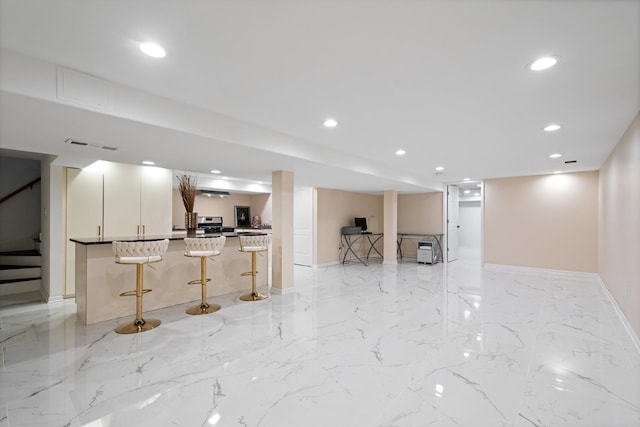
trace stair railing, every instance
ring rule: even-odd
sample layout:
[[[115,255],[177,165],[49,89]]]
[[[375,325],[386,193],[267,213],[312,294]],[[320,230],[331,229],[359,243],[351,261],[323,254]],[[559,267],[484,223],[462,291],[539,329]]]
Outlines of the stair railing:
[[[39,177],[22,186],[11,193],[5,196],[0,199],[0,203],[2,203],[8,200],[14,196],[20,193],[28,188],[33,188],[33,187],[37,182],[41,181],[41,177]]]

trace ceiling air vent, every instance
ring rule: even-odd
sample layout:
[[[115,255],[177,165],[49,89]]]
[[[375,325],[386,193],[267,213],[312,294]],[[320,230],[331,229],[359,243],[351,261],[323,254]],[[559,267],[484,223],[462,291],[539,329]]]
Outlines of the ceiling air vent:
[[[70,138],[65,141],[68,144],[80,146],[85,146],[83,147],[89,146],[89,144],[81,141],[75,140]]]
[[[567,161],[563,162],[566,164],[578,163],[577,162],[577,160],[569,160]]]
[[[105,146],[91,144],[81,141],[70,138],[69,138],[65,140],[65,143],[81,147],[85,147],[97,149],[102,149],[110,151],[115,151],[119,149],[117,147]]]

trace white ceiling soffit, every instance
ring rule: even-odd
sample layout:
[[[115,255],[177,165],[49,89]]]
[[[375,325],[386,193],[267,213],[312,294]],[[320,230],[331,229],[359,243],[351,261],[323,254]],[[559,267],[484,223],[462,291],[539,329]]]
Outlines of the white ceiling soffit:
[[[240,0],[161,2],[146,0],[124,2],[64,0],[49,2],[33,1],[0,1],[2,124],[0,147],[58,155],[61,163],[83,161],[61,142],[70,137],[119,148],[115,153],[99,153],[102,159],[136,163],[151,154],[159,166],[202,173],[214,168],[241,178],[269,181],[271,170],[292,170],[305,185],[363,191],[394,189],[404,192],[428,191],[469,176],[474,179],[598,169],[640,109],[640,0],[552,1],[504,0],[471,1],[349,0],[332,1],[290,0],[271,2]],[[60,81],[56,79],[60,68],[80,73],[81,86],[98,92],[71,92],[71,99],[60,99]],[[167,57],[160,60],[140,55],[138,41],[154,40],[166,46]],[[534,74],[525,66],[541,55],[556,55],[560,60],[554,68]],[[562,123],[562,129],[550,135],[540,129],[552,122]],[[340,124],[329,130],[321,125],[326,117],[334,117]],[[564,154],[561,159],[549,160],[552,151]],[[444,166],[443,175],[434,175],[435,166]],[[400,148],[408,153],[400,158],[393,153]],[[565,166],[565,159],[579,161]]]

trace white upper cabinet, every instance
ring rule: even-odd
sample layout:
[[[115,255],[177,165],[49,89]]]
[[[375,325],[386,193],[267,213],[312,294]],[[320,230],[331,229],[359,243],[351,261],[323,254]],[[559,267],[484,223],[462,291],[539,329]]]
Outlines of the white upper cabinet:
[[[141,167],[140,217],[141,232],[148,236],[155,235],[167,235],[171,233],[172,229],[172,197],[173,173],[171,170],[153,167]]]
[[[80,237],[78,238],[97,237],[102,234],[103,226],[103,176],[102,171],[94,168],[77,169],[67,168],[67,234],[69,238]]]
[[[105,236],[110,237],[145,235],[165,235],[171,233],[172,221],[172,170],[153,167],[113,163],[107,163],[104,172],[104,220]]]
[[[140,224],[140,194],[141,188],[140,167],[134,165],[106,162],[104,170],[104,236],[109,237],[120,237],[133,236],[143,233],[139,230]]]

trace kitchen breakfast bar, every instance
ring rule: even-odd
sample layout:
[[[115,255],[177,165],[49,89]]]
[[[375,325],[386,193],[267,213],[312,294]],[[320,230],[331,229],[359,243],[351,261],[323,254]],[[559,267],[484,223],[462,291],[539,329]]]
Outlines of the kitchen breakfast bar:
[[[136,288],[136,267],[116,263],[112,246],[113,241],[148,241],[169,239],[168,249],[162,261],[146,265],[144,269],[144,287],[153,290],[144,295],[144,312],[188,302],[200,300],[200,286],[191,286],[186,283],[200,277],[200,261],[191,257],[186,257],[184,235],[169,235],[167,236],[144,236],[113,238],[75,238],[69,239],[76,244],[75,269],[77,316],[85,325],[135,314],[135,304],[130,297],[123,297],[119,295]],[[214,303],[216,296],[231,293],[251,290],[251,277],[241,276],[242,272],[251,271],[251,256],[239,251],[240,247],[238,233],[219,233],[215,234],[198,235],[198,237],[214,237],[223,235],[227,238],[221,254],[210,258],[207,269],[207,276],[212,279],[207,286],[207,295],[210,303]],[[257,285],[265,294],[271,282],[271,248],[266,252],[257,255]]]

